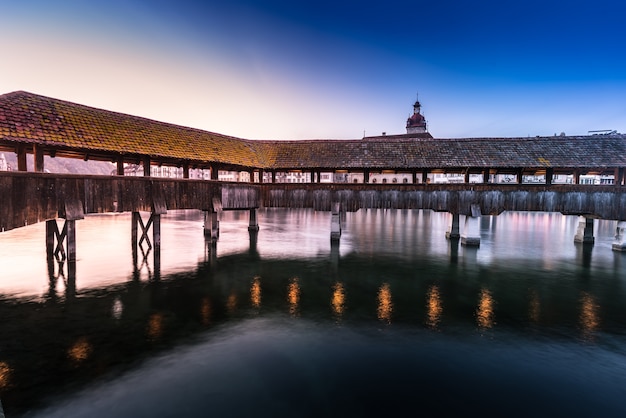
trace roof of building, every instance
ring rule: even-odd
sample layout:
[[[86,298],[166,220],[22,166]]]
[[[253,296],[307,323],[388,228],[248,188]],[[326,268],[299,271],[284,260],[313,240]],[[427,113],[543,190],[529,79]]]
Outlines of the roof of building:
[[[107,158],[117,156],[147,156],[167,164],[176,164],[183,161],[200,164],[219,163],[233,166],[266,169],[385,169],[492,167],[559,167],[564,168],[587,167],[605,168],[626,167],[626,136],[618,134],[607,135],[518,138],[483,138],[449,139],[434,138],[428,133],[377,136],[351,140],[300,140],[294,141],[248,140],[91,107],[21,91],[0,95],[0,147],[7,149],[21,143],[38,144],[48,150],[82,153]]]

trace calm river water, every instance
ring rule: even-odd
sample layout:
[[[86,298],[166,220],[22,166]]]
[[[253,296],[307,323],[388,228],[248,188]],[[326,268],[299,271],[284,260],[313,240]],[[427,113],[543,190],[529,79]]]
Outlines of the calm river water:
[[[502,416],[626,417],[626,254],[611,251],[616,222],[596,221],[593,247],[573,243],[578,218],[558,214],[512,213],[482,218],[480,248],[465,247],[444,237],[451,215],[426,211],[365,210],[346,214],[340,246],[330,246],[330,213],[307,210],[267,210],[259,210],[260,232],[250,237],[247,212],[223,213],[219,240],[213,249],[203,241],[201,211],[172,211],[163,217],[160,270],[155,264],[152,251],[132,262],[129,214],[92,215],[77,223],[77,259],[74,278],[64,263],[46,261],[43,223],[0,234],[0,399],[6,417],[238,417]]]

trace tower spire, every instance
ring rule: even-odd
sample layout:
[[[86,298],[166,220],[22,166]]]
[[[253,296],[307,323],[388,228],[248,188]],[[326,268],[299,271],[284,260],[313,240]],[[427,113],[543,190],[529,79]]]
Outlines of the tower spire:
[[[423,133],[427,132],[427,126],[426,121],[424,117],[421,113],[421,105],[418,97],[418,93],[416,93],[416,100],[413,106],[414,111],[412,115],[408,118],[406,126],[407,134],[418,133]]]

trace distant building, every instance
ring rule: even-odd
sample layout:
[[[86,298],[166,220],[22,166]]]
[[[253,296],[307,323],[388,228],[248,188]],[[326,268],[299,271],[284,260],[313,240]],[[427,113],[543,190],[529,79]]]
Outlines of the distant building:
[[[0,153],[0,171],[10,171],[11,168],[9,164],[8,164],[5,156],[4,153]]]

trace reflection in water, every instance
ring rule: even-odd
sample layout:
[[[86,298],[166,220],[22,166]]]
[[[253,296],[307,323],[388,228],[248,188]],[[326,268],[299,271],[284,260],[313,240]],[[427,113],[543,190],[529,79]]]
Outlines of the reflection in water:
[[[6,362],[0,362],[0,389],[4,389],[4,388],[8,387],[10,379],[11,370],[9,366]]]
[[[332,309],[334,314],[340,317],[344,313],[345,307],[345,292],[343,283],[338,282],[333,285],[333,291],[331,303]]]
[[[117,320],[120,320],[122,316],[123,310],[123,305],[119,297],[116,297],[113,303],[111,311],[113,318]]]
[[[76,366],[86,360],[90,355],[92,351],[92,346],[85,337],[81,337],[75,342],[73,346],[68,349],[68,356]]]
[[[590,338],[593,332],[597,331],[599,324],[598,304],[596,302],[595,298],[586,292],[582,292],[581,302],[581,306],[580,321],[583,332],[584,338]]]
[[[540,308],[541,310],[539,296],[535,290],[531,290],[529,305],[529,317],[532,322],[538,323],[540,318]]]
[[[206,326],[210,324],[211,320],[211,306],[210,301],[208,297],[204,297],[202,301],[200,311],[202,320],[202,324]]]
[[[393,307],[392,299],[391,294],[390,287],[388,283],[383,283],[379,289],[378,294],[378,310],[377,308],[378,319],[384,321],[391,322],[391,318]]]
[[[159,313],[153,313],[149,319],[147,333],[149,341],[154,341],[160,338],[162,334],[163,330],[163,314]]]
[[[493,315],[494,317],[493,307],[494,301],[488,289],[482,289],[479,304],[476,312],[478,325],[482,328],[491,328],[494,324]]]
[[[298,282],[298,278],[293,278],[290,283],[288,287],[288,292],[287,297],[289,305],[289,310],[290,314],[294,316],[298,314],[298,307],[300,296],[300,287]]]
[[[259,375],[281,358],[274,350],[284,336],[293,341],[293,373],[266,373],[267,385],[281,383],[290,386],[283,393],[306,408],[315,408],[323,392],[308,400],[296,392],[319,382],[310,380],[312,367],[319,367],[319,376],[341,377],[342,391],[329,393],[329,409],[311,411],[311,415],[326,416],[331,407],[341,407],[349,396],[362,402],[363,387],[361,367],[381,367],[373,372],[388,384],[389,393],[411,393],[406,404],[414,404],[413,392],[404,385],[408,378],[429,378],[428,371],[436,372],[441,392],[454,397],[462,382],[464,399],[481,399],[481,385],[470,385],[472,376],[488,377],[491,383],[531,375],[525,371],[535,352],[546,361],[544,372],[556,378],[535,391],[532,380],[516,380],[514,398],[536,399],[560,389],[565,395],[550,400],[551,406],[579,400],[571,395],[572,377],[585,376],[579,367],[599,365],[588,378],[577,379],[583,387],[623,406],[622,397],[610,395],[623,382],[624,312],[626,254],[610,252],[612,238],[598,237],[590,267],[582,265],[571,240],[576,222],[566,220],[567,228],[542,221],[543,216],[525,217],[522,223],[507,222],[513,215],[503,214],[483,232],[480,250],[453,245],[444,239],[449,214],[410,212],[368,211],[349,213],[341,244],[329,249],[327,213],[266,211],[257,254],[248,252],[247,215],[239,221],[229,212],[218,247],[213,245],[210,264],[205,258],[201,219],[196,222],[163,224],[163,277],[159,283],[146,281],[147,264],[142,267],[142,284],[134,282],[128,238],[128,216],[86,218],[80,225],[82,233],[93,229],[93,239],[79,242],[78,298],[63,298],[64,276],[48,280],[45,254],[36,255],[44,229],[10,231],[7,239],[0,233],[0,313],[6,320],[1,322],[0,397],[8,416],[20,416],[21,411],[37,408],[51,395],[72,399],[83,384],[99,384],[104,373],[130,370],[163,351],[169,359],[184,357],[178,343],[190,336],[209,343],[201,348],[200,358],[236,365],[235,371],[221,365],[186,381],[190,385],[171,385],[172,370],[157,361],[163,379],[150,386],[168,395],[179,389],[180,407],[203,409],[198,404],[181,405],[189,388],[206,389],[205,382],[214,382],[225,403],[254,405],[257,410],[240,416],[275,416],[275,410],[241,401],[258,392]],[[119,393],[130,394],[129,405],[146,399],[135,394],[136,385],[123,381]],[[492,399],[506,394],[511,386],[493,384]],[[231,334],[242,338],[227,349],[220,343]],[[539,339],[524,326],[529,321],[542,331]],[[359,330],[378,330],[385,325],[386,339]],[[250,374],[240,368],[242,353],[252,366]],[[137,379],[150,382],[153,375],[140,368]],[[384,353],[388,363],[372,362],[372,354]],[[58,300],[44,299],[49,284],[55,297],[58,288]],[[259,350],[249,350],[251,338],[259,337]],[[113,238],[104,252],[101,248],[109,230]],[[455,367],[438,369],[432,358]],[[75,337],[66,343],[54,329]],[[329,340],[317,346],[317,336],[329,334]],[[595,344],[579,344],[587,332]],[[188,360],[189,369],[195,373],[200,362]],[[475,335],[489,328],[490,341]],[[460,261],[450,268],[451,250]],[[497,295],[499,324],[494,324]],[[489,285],[494,277],[502,278],[494,288]],[[237,318],[226,314],[240,307]],[[362,403],[349,406],[362,412]],[[176,399],[152,394],[154,399]],[[340,415],[350,416],[347,405]],[[346,338],[346,344],[337,344],[338,338]],[[541,245],[550,245],[549,256]],[[581,273],[593,280],[579,280]],[[597,416],[626,416],[621,414],[601,414]],[[297,320],[285,321],[291,313]]]
[[[258,277],[254,277],[251,287],[250,292],[251,302],[253,307],[258,308],[260,308],[261,304],[261,292],[260,277],[256,276]]]
[[[436,328],[440,321],[443,310],[442,302],[438,287],[439,286],[434,285],[430,287],[427,296],[427,325],[431,327]]]

